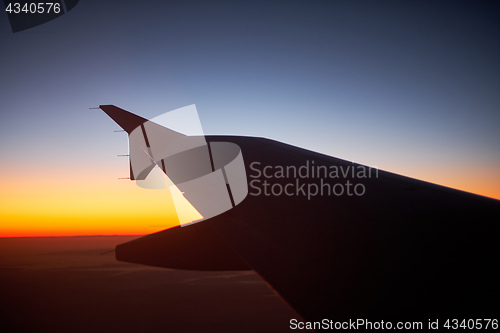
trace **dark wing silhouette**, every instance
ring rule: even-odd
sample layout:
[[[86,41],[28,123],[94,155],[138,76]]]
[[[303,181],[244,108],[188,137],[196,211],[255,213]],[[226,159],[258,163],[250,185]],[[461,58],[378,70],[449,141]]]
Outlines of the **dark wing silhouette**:
[[[208,142],[230,142],[239,145],[243,154],[249,186],[249,194],[240,204],[228,211],[200,223],[169,229],[116,246],[117,260],[163,267],[199,270],[234,270],[253,269],[304,318],[310,321],[319,321],[325,318],[342,320],[362,318],[380,320],[452,318],[490,318],[499,312],[499,250],[498,241],[500,201],[397,175],[263,138],[227,136],[206,136]],[[336,178],[334,173],[324,177],[312,174],[312,166],[336,166],[337,170],[349,171]],[[279,166],[288,167],[291,172],[302,167],[302,175],[279,177]],[[323,195],[307,196],[308,186],[312,189],[323,189]],[[269,192],[274,184],[274,194],[264,195],[265,181]],[[275,194],[287,186],[288,193]],[[336,194],[326,193],[336,185]]]

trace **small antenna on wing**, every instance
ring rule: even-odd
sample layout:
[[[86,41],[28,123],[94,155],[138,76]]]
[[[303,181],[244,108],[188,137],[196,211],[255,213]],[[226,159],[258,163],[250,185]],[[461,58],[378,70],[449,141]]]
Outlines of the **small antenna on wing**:
[[[127,154],[125,155],[116,155],[119,157],[129,156],[131,155]]]
[[[113,132],[125,132],[125,130],[116,130]]]
[[[100,107],[91,107],[88,109],[100,109]]]
[[[111,249],[113,250],[106,251],[102,253],[99,254],[102,255],[103,255],[114,252],[115,250],[116,249]]]
[[[122,178],[117,178],[120,179],[130,179],[130,177],[120,177]]]

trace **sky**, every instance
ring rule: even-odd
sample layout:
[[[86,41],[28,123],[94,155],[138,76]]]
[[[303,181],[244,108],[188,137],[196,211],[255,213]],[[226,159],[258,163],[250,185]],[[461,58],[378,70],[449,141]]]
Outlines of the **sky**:
[[[96,0],[81,0],[76,7],[63,16],[37,27],[16,33],[11,32],[5,12],[0,18],[0,236],[40,236],[144,234],[161,230],[176,224],[175,210],[168,192],[142,189],[121,177],[128,177],[128,158],[116,156],[128,153],[127,134],[113,131],[121,129],[100,110],[88,109],[99,105],[113,104],[149,119],[171,110],[195,103],[205,133],[265,137],[403,175],[494,198],[500,198],[500,4],[491,1],[429,2],[388,1],[145,1],[108,2]]]

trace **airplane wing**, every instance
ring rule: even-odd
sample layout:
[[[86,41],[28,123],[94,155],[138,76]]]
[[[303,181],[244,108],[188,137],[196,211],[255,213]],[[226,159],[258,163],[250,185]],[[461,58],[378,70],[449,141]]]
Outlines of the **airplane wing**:
[[[425,320],[439,318],[491,318],[498,314],[500,303],[498,283],[500,279],[498,238],[499,230],[500,201],[456,190],[372,168],[264,138],[228,136],[206,136],[207,143],[229,142],[240,146],[248,183],[248,195],[240,203],[221,214],[198,223],[166,230],[116,246],[117,260],[162,267],[199,270],[254,270],[307,321],[320,321],[324,319],[346,320],[362,318],[376,320]]]

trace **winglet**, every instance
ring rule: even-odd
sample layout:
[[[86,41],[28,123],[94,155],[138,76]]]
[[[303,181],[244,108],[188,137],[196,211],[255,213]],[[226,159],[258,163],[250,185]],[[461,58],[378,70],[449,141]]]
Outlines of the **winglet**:
[[[99,108],[101,109],[129,134],[136,128],[141,125],[148,121],[148,120],[132,113],[122,109],[113,105],[100,105]]]

